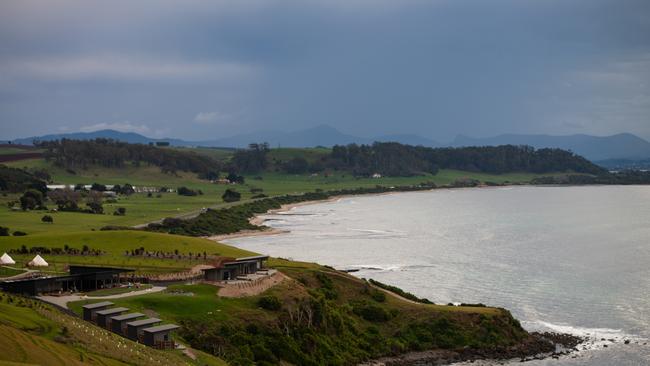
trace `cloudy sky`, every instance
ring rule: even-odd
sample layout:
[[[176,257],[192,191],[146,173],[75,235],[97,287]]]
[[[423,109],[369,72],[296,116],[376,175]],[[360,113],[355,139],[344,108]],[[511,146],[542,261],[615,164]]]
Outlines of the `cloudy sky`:
[[[431,0],[223,1],[103,1],[9,0],[0,2],[0,137],[7,138],[108,128],[142,133],[149,136],[194,139],[212,139],[259,130],[294,130],[326,123],[348,133],[366,137],[397,133],[413,133],[446,142],[459,133],[479,137],[505,133],[593,134],[600,135],[631,132],[650,139],[650,0],[519,0],[499,1]]]

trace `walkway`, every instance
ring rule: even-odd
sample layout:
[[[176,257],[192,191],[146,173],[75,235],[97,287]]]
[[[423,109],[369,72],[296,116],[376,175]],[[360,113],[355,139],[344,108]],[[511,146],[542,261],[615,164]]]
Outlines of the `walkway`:
[[[162,291],[166,289],[166,287],[160,286],[154,286],[154,287],[147,289],[136,291],[119,294],[103,296],[70,295],[62,296],[37,296],[37,298],[41,300],[67,309],[67,303],[71,302],[83,300],[104,300],[121,298],[141,295],[154,293]]]

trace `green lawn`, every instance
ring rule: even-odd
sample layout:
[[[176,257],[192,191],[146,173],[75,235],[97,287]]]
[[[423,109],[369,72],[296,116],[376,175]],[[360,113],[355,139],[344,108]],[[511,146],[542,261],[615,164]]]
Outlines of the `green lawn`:
[[[4,267],[6,266],[1,266],[0,269],[0,277],[9,277],[14,276],[20,274],[24,272],[24,270],[14,268]]]
[[[126,307],[133,311],[140,312],[145,311],[155,311],[157,317],[172,322],[187,318],[202,318],[207,317],[222,320],[232,317],[235,312],[258,309],[254,298],[245,298],[237,299],[217,297],[218,288],[211,285],[174,285],[162,292],[127,298],[110,299],[115,305]],[[85,300],[67,304],[69,308],[81,315],[81,306],[90,303],[97,302],[102,300]]]
[[[99,249],[107,253],[99,256],[63,255],[42,255],[50,265],[46,270],[58,272],[63,271],[65,266],[69,264],[104,266],[116,266],[135,269],[146,273],[183,271],[195,265],[203,263],[203,260],[186,260],[149,258],[125,256],[125,251],[142,247],[149,251],[155,251],[174,252],[177,248],[180,253],[201,253],[205,252],[210,255],[220,255],[234,257],[241,257],[255,254],[250,252],[214,242],[206,239],[149,232],[137,231],[85,231],[65,233],[61,232],[55,234],[44,233],[19,237],[0,237],[0,252],[7,252],[11,249],[19,249],[23,244],[28,248],[35,246],[62,248],[66,245],[72,248],[82,249],[83,245],[87,245],[92,249]],[[17,263],[15,267],[19,268],[34,257],[34,254],[21,255],[16,253],[11,255]]]

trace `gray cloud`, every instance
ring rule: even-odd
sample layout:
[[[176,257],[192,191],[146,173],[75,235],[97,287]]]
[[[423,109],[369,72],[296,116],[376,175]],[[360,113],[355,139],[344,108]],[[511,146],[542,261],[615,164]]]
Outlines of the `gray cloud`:
[[[138,1],[34,1],[0,2],[0,136],[13,137],[51,132],[64,125],[74,131],[97,121],[133,121],[184,139],[213,138],[259,129],[295,129],[326,123],[349,133],[368,136],[389,133],[414,133],[444,141],[459,133],[480,136],[502,133],[578,133],[609,134],[626,131],[650,138],[650,16],[650,3],[643,0],[592,0],[528,2],[515,0],[477,1],[271,1]]]

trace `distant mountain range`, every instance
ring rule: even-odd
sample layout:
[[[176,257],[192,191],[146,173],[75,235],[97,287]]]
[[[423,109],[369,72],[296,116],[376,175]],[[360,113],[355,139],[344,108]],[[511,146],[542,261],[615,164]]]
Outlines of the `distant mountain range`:
[[[529,145],[537,148],[554,147],[572,151],[593,161],[616,160],[640,161],[650,159],[650,142],[632,134],[625,133],[601,137],[581,134],[562,136],[505,134],[487,138],[474,138],[460,135],[451,143],[445,144],[413,134],[401,134],[378,136],[374,138],[366,138],[345,134],[328,125],[322,125],[311,128],[290,132],[271,130],[245,134],[211,140],[197,141],[188,141],[170,138],[158,139],[150,138],[136,133],[111,130],[45,135],[12,140],[16,144],[31,144],[35,141],[46,141],[64,138],[79,139],[107,138],[132,143],[145,143],[165,141],[174,146],[194,146],[238,148],[247,146],[250,142],[267,142],[274,147],[299,147],[332,146],[338,144],[384,142],[391,141],[405,144],[431,147],[494,146],[507,144],[520,145]]]

